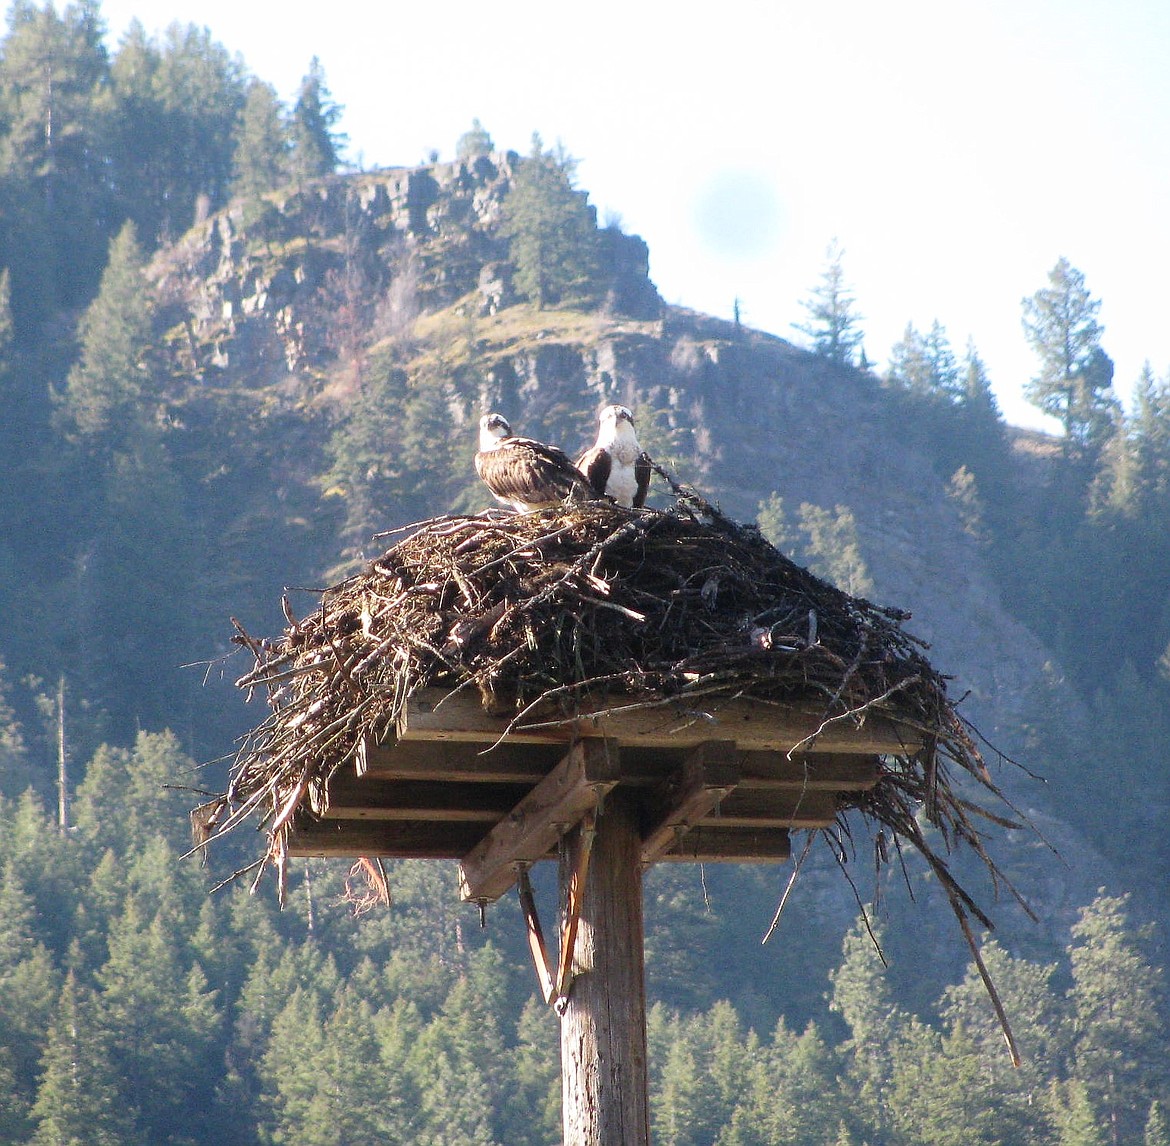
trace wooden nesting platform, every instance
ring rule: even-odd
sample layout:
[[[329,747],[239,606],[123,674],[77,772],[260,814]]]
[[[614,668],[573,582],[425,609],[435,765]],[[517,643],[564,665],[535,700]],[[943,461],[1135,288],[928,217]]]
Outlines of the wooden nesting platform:
[[[289,855],[459,859],[462,898],[487,903],[507,892],[528,865],[557,855],[558,840],[603,804],[605,796],[619,784],[634,796],[640,829],[642,867],[661,861],[781,862],[789,858],[789,831],[830,827],[849,795],[867,791],[878,782],[880,755],[912,753],[918,745],[914,730],[871,714],[860,729],[845,720],[825,727],[806,750],[799,749],[820,727],[815,715],[758,701],[713,698],[703,707],[608,708],[567,719],[535,719],[509,731],[507,719],[486,715],[477,695],[426,688],[411,696],[392,736],[383,743],[363,742],[355,764],[336,771],[328,782],[329,808],[320,819],[298,811],[289,842]]]

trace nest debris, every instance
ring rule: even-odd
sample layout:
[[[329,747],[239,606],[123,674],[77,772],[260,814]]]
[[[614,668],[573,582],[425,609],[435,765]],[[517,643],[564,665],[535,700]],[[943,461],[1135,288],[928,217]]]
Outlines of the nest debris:
[[[282,879],[292,815],[302,807],[318,815],[327,807],[330,775],[353,758],[365,737],[379,739],[394,725],[409,696],[424,687],[478,690],[487,709],[519,721],[550,708],[570,716],[584,703],[653,706],[723,696],[815,708],[824,725],[845,721],[860,726],[871,713],[889,717],[919,732],[923,747],[904,756],[882,757],[876,787],[850,796],[850,807],[875,826],[875,862],[888,863],[887,838],[920,852],[942,885],[977,958],[967,916],[990,928],[992,922],[952,875],[946,858],[958,843],[974,849],[999,887],[1011,888],[987,853],[979,820],[1020,826],[960,794],[955,782],[972,780],[994,803],[1005,800],[987,771],[974,730],[947,696],[946,679],[929,664],[923,643],[901,627],[908,614],[850,596],[781,555],[754,527],[734,523],[697,496],[680,496],[671,510],[627,510],[603,501],[568,505],[531,513],[439,517],[419,524],[359,574],[320,592],[320,606],[299,620],[284,597],[287,628],[274,640],[254,640],[237,622],[234,640],[254,653],[255,666],[236,683],[249,694],[265,692],[270,714],[241,740],[226,792],[192,813],[200,846],[250,817],[267,829],[268,850],[255,866],[274,865]],[[828,835],[842,864],[853,839],[843,814]],[[923,820],[942,838],[937,847]]]

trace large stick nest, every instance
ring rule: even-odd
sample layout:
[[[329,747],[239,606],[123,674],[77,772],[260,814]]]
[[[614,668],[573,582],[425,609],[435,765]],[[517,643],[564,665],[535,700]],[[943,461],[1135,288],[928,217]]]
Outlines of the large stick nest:
[[[242,689],[266,692],[271,712],[242,741],[225,794],[195,812],[203,843],[254,814],[268,830],[268,859],[282,869],[291,818],[302,806],[318,813],[327,806],[329,776],[353,758],[364,737],[380,738],[394,725],[408,696],[424,687],[478,690],[486,707],[520,721],[551,708],[569,715],[582,703],[664,705],[723,695],[814,709],[824,723],[862,723],[876,713],[916,730],[923,747],[901,756],[883,757],[877,786],[850,798],[852,807],[878,826],[874,847],[884,861],[887,834],[919,851],[935,872],[966,929],[966,912],[991,923],[951,875],[945,857],[956,842],[970,845],[998,879],[975,818],[1005,822],[962,795],[951,776],[964,776],[999,799],[970,728],[947,696],[946,681],[925,658],[924,645],[901,627],[909,615],[850,596],[784,557],[752,527],[735,524],[699,498],[683,496],[671,511],[626,510],[602,501],[528,513],[441,517],[422,523],[359,574],[321,592],[318,609],[298,620],[285,600],[288,627],[275,640],[254,640],[238,624],[236,640],[255,654],[255,667],[237,682]],[[840,855],[851,836],[843,816],[832,838]],[[923,821],[936,829],[943,847],[933,846]]]

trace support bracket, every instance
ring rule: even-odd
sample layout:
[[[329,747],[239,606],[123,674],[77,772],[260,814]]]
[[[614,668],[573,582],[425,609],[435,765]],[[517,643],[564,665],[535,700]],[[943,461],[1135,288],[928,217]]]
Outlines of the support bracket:
[[[525,919],[529,946],[544,1000],[559,1013],[563,1014],[573,978],[572,968],[588,869],[596,827],[596,810],[589,810],[582,819],[576,845],[568,865],[565,902],[560,934],[559,957],[555,973],[544,936],[526,863],[517,865],[517,881],[520,904]]]

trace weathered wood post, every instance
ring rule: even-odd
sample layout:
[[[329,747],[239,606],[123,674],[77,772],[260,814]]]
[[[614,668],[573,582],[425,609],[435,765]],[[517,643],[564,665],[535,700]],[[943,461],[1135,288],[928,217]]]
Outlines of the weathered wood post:
[[[603,812],[598,816],[582,901],[571,988],[562,1006],[561,1052],[564,1146],[647,1146],[649,1139],[648,1087],[644,973],[641,838],[636,805],[631,791],[618,787],[606,799]],[[581,825],[570,833],[568,852],[570,856],[580,845]]]

